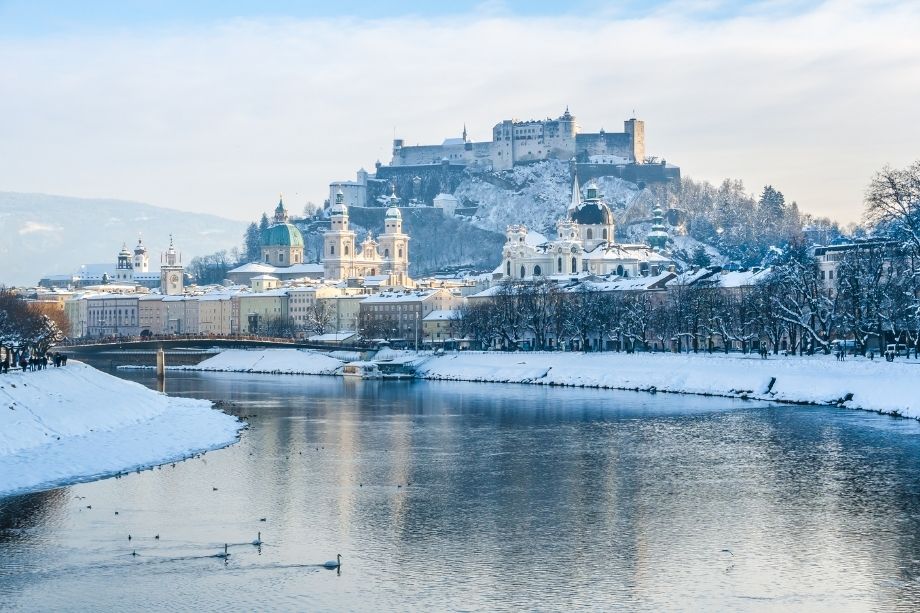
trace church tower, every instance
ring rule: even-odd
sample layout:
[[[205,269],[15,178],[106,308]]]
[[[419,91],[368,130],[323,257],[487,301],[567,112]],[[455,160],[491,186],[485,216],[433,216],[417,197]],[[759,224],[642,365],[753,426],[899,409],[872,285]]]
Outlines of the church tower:
[[[127,284],[133,283],[133,266],[130,252],[125,243],[118,254],[115,275],[115,282]]]
[[[149,258],[146,246],[142,244],[142,240],[139,236],[138,242],[134,249],[133,267],[135,272],[140,273],[145,273],[149,272]]]
[[[384,232],[380,237],[379,243],[383,258],[384,270],[390,274],[390,285],[408,285],[408,268],[409,264],[408,253],[409,236],[403,233],[401,213],[397,207],[391,206],[386,210],[384,225]]]
[[[170,235],[170,245],[166,252],[161,255],[160,280],[160,290],[162,295],[181,295],[184,290],[184,268],[181,262],[181,255],[175,248],[172,235]]]
[[[334,203],[330,210],[331,229],[324,236],[324,275],[327,280],[341,280],[355,275],[354,266],[355,232],[349,229],[348,209],[344,203],[344,194],[340,189],[336,194]]]

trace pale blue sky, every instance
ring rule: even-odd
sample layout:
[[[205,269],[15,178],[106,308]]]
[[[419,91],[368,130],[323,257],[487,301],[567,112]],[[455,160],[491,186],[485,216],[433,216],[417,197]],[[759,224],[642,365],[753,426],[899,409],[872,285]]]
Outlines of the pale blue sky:
[[[388,161],[394,131],[409,144],[438,143],[467,126],[473,140],[489,140],[492,126],[503,119],[557,116],[568,105],[585,131],[618,130],[634,110],[646,122],[647,152],[679,165],[686,176],[718,182],[727,177],[741,179],[752,193],[770,182],[807,211],[852,222],[861,216],[863,191],[873,172],[886,163],[903,167],[919,157],[920,127],[916,109],[920,94],[920,1],[869,0],[730,2],[720,0],[601,2],[595,0],[474,2],[237,2],[0,0],[0,111],[4,131],[0,143],[0,190],[140,200],[159,205],[250,220],[271,207],[280,191],[294,207],[325,199],[329,181],[353,178],[358,167],[372,168],[375,160]]]
[[[373,19],[407,16],[437,17],[482,14],[527,17],[588,14],[625,19],[645,17],[663,10],[682,12],[701,20],[729,19],[741,15],[782,15],[798,13],[820,4],[820,0],[703,0],[689,1],[659,0],[623,0],[616,2],[597,0],[457,0],[446,1],[414,0],[387,2],[369,0],[346,0],[311,2],[288,0],[243,1],[239,0],[0,0],[0,36],[32,36],[118,28],[143,28],[209,24],[234,19],[263,19],[284,18],[307,19],[345,17]]]

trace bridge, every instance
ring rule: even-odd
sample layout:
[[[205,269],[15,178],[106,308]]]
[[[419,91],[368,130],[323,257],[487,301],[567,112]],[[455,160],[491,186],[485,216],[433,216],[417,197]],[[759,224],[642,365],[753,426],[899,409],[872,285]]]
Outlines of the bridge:
[[[155,356],[160,349],[171,358],[170,362],[175,364],[178,358],[183,362],[196,362],[206,359],[227,349],[314,349],[322,351],[367,351],[369,347],[351,342],[347,344],[334,342],[321,343],[301,341],[288,338],[252,337],[176,336],[165,336],[152,338],[133,337],[129,338],[93,339],[79,339],[56,346],[54,350],[86,358],[106,358],[136,356]]]

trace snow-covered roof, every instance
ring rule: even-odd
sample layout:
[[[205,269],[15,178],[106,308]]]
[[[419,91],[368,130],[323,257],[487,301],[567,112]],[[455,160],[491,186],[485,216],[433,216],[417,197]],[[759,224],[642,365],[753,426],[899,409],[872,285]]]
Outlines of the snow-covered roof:
[[[429,298],[441,290],[433,289],[435,290],[421,290],[401,293],[387,292],[368,296],[361,301],[368,304],[383,303],[395,303],[416,302],[424,300]]]
[[[278,277],[273,276],[269,274],[263,274],[252,277],[252,280],[272,280],[276,281],[279,280]]]
[[[307,338],[308,341],[317,342],[331,342],[344,341],[352,338],[356,336],[356,332],[338,332],[336,333],[330,333],[314,335]]]
[[[434,310],[423,318],[423,321],[440,321],[457,319],[461,317],[460,311],[454,310]]]
[[[275,267],[257,262],[250,262],[229,271],[229,273],[269,273],[273,271]]]

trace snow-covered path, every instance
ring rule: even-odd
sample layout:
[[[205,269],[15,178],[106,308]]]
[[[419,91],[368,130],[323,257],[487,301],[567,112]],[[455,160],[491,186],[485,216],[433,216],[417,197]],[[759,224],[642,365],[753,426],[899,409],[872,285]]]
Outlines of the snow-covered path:
[[[43,489],[71,482],[90,480],[104,475],[162,463],[200,451],[222,447],[234,442],[244,424],[233,417],[212,408],[209,401],[175,398],[154,392],[141,385],[111,376],[73,360],[65,367],[29,373],[13,372],[0,376],[0,495]]]

